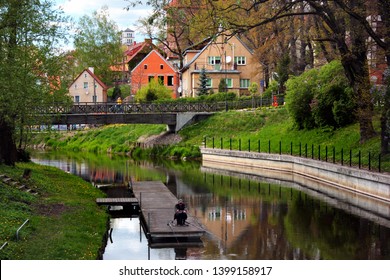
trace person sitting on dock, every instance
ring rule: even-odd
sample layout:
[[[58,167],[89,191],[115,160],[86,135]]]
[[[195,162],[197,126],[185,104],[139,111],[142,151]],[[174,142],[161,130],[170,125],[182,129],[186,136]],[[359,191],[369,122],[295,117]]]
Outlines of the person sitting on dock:
[[[186,208],[184,203],[182,199],[179,199],[177,204],[175,206],[176,211],[174,215],[174,219],[178,220],[177,221],[177,225],[184,226],[187,218]]]

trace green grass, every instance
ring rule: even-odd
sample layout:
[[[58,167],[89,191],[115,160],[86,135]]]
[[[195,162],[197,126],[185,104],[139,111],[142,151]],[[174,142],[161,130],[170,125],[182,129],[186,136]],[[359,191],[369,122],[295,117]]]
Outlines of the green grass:
[[[161,133],[166,130],[166,125],[110,125],[102,127],[75,132],[73,131],[69,133],[65,132],[43,132],[34,134],[30,144],[37,145],[44,142],[48,148],[63,150],[82,151],[101,153],[110,153],[125,154],[131,151],[136,141],[142,136],[147,136]]]
[[[180,132],[184,139],[183,145],[192,145],[228,149],[247,151],[258,151],[259,147],[261,152],[279,153],[306,156],[306,144],[308,157],[318,158],[318,150],[322,160],[326,160],[326,150],[328,150],[328,160],[332,161],[334,148],[336,162],[341,162],[341,158],[345,165],[349,164],[350,151],[352,151],[352,166],[358,165],[358,155],[360,150],[362,165],[368,166],[368,155],[371,154],[372,168],[376,171],[379,167],[380,140],[379,133],[379,120],[374,118],[374,126],[378,133],[376,137],[364,143],[360,143],[359,124],[354,124],[340,129],[320,128],[309,130],[299,130],[295,128],[293,122],[289,119],[287,110],[282,107],[277,109],[273,108],[250,111],[234,111],[218,113],[208,119],[184,129]],[[381,171],[390,172],[390,156],[381,156]]]
[[[103,197],[103,193],[78,177],[66,173],[53,167],[41,166],[31,163],[27,164],[19,164],[15,167],[0,165],[0,174],[5,174],[28,185],[39,193],[35,196],[0,182],[0,214],[1,218],[0,225],[0,244],[9,243],[0,253],[0,259],[43,260],[47,259],[60,260],[72,259],[77,260],[98,258],[98,253],[103,244],[103,237],[106,233],[108,216],[104,209],[97,206],[95,201],[97,197]],[[31,178],[27,180],[20,179],[26,167],[32,170]],[[20,230],[20,241],[16,240],[15,235],[16,231],[27,218],[30,222]]]
[[[374,125],[378,133],[376,137],[364,143],[360,143],[359,125],[355,124],[339,129],[333,129],[328,127],[309,130],[297,130],[290,119],[285,107],[277,108],[263,108],[255,110],[248,110],[221,112],[215,114],[207,119],[185,128],[179,132],[183,139],[181,143],[167,147],[141,150],[133,145],[139,138],[161,133],[166,130],[166,125],[112,125],[71,134],[56,133],[42,135],[38,133],[35,142],[45,141],[47,145],[55,149],[79,151],[87,151],[101,153],[119,153],[124,154],[132,152],[133,156],[144,158],[155,157],[178,158],[200,158],[199,147],[204,145],[205,138],[207,147],[230,149],[246,151],[258,151],[260,146],[260,151],[276,153],[290,154],[306,156],[306,144],[308,157],[318,158],[318,150],[321,154],[321,159],[326,159],[326,149],[330,162],[335,150],[335,160],[344,164],[349,164],[350,151],[352,151],[352,165],[358,165],[358,155],[360,150],[362,165],[367,165],[369,152],[374,170],[379,169],[380,140],[379,135],[379,120],[375,117]],[[390,155],[381,158],[381,170],[390,172]]]

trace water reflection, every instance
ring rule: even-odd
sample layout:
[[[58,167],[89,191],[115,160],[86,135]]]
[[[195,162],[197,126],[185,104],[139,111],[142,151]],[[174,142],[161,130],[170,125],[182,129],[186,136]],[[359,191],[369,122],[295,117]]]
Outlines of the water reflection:
[[[111,158],[102,156],[90,155],[85,157],[43,153],[34,155],[34,161],[55,166],[80,176],[90,182],[101,186],[111,182],[119,183],[126,182],[130,177],[134,180],[162,180],[176,196],[184,199],[189,208],[191,215],[195,216],[206,229],[206,235],[202,238],[204,247],[183,248],[183,243],[169,248],[150,248],[141,228],[138,218],[111,218],[112,234],[112,241],[107,244],[104,259],[236,259],[244,260],[248,259],[390,259],[390,228],[389,205],[382,205],[377,212],[361,208],[339,199],[322,194],[309,187],[276,180],[227,174],[219,174],[211,170],[201,170],[199,165],[172,162],[142,163],[119,157]],[[126,190],[121,192],[111,190],[110,196],[127,196]]]

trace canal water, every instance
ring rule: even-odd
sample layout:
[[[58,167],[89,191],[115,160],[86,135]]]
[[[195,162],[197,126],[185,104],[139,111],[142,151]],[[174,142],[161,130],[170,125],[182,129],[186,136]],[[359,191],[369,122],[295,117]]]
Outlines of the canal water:
[[[387,212],[373,212],[350,205],[344,200],[314,191],[310,187],[272,179],[240,174],[233,174],[202,168],[201,163],[168,161],[152,162],[138,162],[126,157],[89,154],[82,153],[72,154],[49,152],[34,152],[33,161],[42,164],[55,166],[65,171],[76,175],[107,192],[108,196],[129,196],[127,188],[121,187],[114,188],[111,184],[120,185],[130,179],[138,181],[155,180],[163,181],[178,198],[184,199],[190,213],[206,228],[206,233],[202,240],[202,246],[187,247],[178,240],[168,246],[149,247],[136,212],[124,212],[119,209],[112,209],[110,236],[102,259],[109,260],[171,260],[175,259],[230,260],[243,260],[322,259],[349,260],[390,259],[390,218]],[[167,217],[168,223],[173,217]]]

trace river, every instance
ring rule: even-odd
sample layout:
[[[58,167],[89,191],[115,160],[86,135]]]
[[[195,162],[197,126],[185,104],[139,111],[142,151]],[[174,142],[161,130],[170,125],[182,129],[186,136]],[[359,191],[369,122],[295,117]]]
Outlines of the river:
[[[67,154],[62,152],[35,152],[32,157],[33,161],[41,164],[55,166],[65,171],[79,176],[92,184],[106,190],[109,196],[128,196],[126,187],[104,187],[111,184],[119,185],[131,178],[136,181],[155,180],[163,181],[178,198],[182,198],[186,203],[190,213],[205,227],[206,233],[202,238],[201,246],[187,247],[179,242],[166,248],[150,248],[141,227],[137,214],[114,210],[110,220],[111,234],[106,247],[103,260],[170,260],[174,259],[231,260],[245,260],[320,259],[349,260],[390,259],[390,217],[385,214],[371,213],[364,211],[356,211],[356,207],[349,207],[344,201],[310,190],[310,186],[303,186],[288,182],[283,182],[267,178],[250,177],[238,174],[229,174],[202,168],[201,163],[191,162],[163,161],[157,162],[148,161],[138,162],[127,157],[100,155],[84,153]]]

